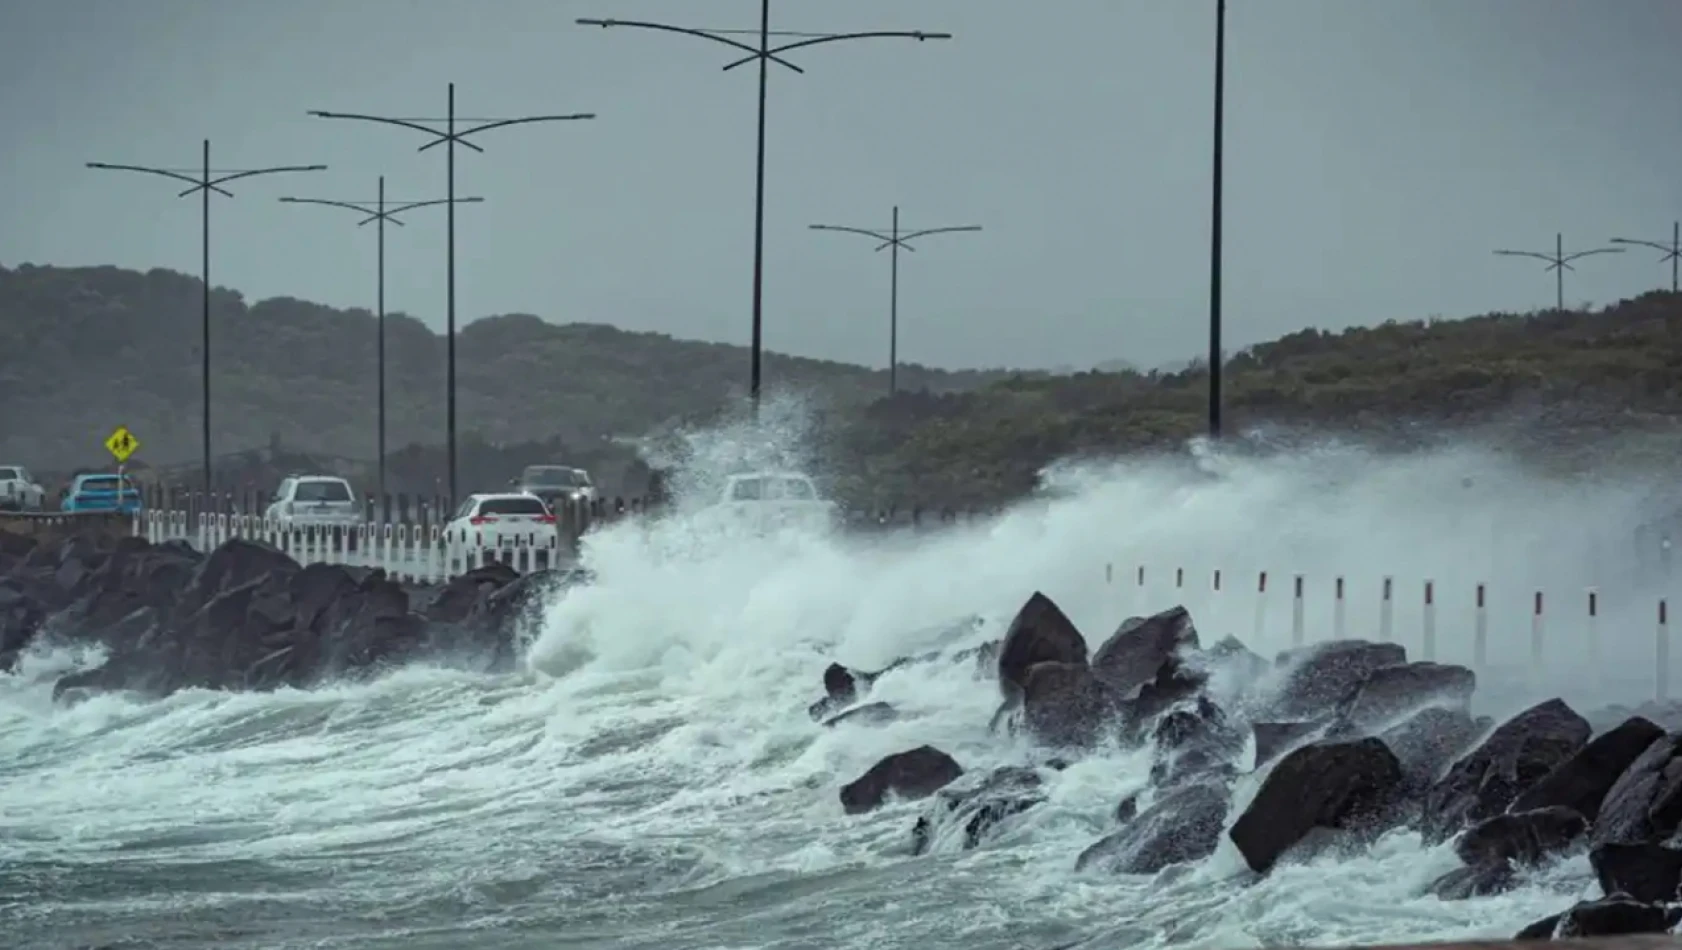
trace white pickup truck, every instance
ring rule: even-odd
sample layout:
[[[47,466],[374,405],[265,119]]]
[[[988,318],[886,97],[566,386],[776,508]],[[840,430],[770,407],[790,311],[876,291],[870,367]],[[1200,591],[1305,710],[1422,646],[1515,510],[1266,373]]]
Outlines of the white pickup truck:
[[[812,479],[803,474],[791,472],[757,472],[728,476],[720,501],[712,506],[712,511],[729,522],[756,531],[774,531],[784,527],[798,527],[821,531],[834,527],[839,519],[838,506],[832,501],[821,498]]]
[[[38,511],[42,509],[45,501],[45,490],[36,482],[27,469],[20,466],[0,465],[0,511]]]

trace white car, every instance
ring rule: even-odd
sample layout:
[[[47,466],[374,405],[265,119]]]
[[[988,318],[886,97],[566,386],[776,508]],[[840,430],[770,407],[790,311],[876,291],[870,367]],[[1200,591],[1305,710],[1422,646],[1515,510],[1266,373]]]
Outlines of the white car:
[[[754,531],[775,531],[784,527],[798,527],[822,531],[835,526],[839,516],[837,504],[821,497],[812,479],[797,472],[757,472],[730,476],[726,481],[721,500],[711,508],[714,515]]]
[[[318,475],[293,475],[282,480],[263,516],[286,527],[303,528],[347,528],[359,526],[365,522],[363,507],[347,480],[336,476]]]
[[[556,519],[549,507],[537,496],[525,493],[487,493],[468,495],[442,530],[445,544],[484,549],[509,549],[548,545],[556,530]]]
[[[35,481],[27,469],[20,466],[10,466],[0,465],[0,511],[40,511],[45,503],[45,489]]]

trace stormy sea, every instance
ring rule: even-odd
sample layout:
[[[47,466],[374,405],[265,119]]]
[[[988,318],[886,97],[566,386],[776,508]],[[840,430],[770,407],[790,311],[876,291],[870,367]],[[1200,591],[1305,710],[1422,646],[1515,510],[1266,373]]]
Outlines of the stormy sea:
[[[1224,836],[1209,856],[1141,875],[1075,866],[1079,854],[1115,829],[1118,801],[1151,791],[1150,746],[1102,745],[1049,767],[1030,735],[995,727],[1002,694],[993,669],[954,657],[999,638],[1036,590],[1053,599],[1096,648],[1125,618],[1185,605],[1205,646],[1232,635],[1266,659],[1293,646],[1295,577],[1303,577],[1303,642],[1388,636],[1421,659],[1425,581],[1434,583],[1435,660],[1473,662],[1475,585],[1487,584],[1487,653],[1471,711],[1495,721],[1556,695],[1589,718],[1652,698],[1655,678],[1653,606],[1663,585],[1639,573],[1630,539],[1651,506],[1649,486],[1630,480],[1587,483],[1540,476],[1496,453],[1461,446],[1394,456],[1327,445],[1308,449],[1053,468],[1037,497],[987,519],[917,534],[814,533],[748,537],[705,531],[683,513],[617,524],[588,537],[582,558],[595,579],[549,599],[528,622],[515,670],[486,674],[443,660],[409,664],[368,681],[266,692],[181,691],[157,700],[114,691],[55,703],[54,680],[98,659],[91,650],[42,641],[0,680],[0,945],[22,948],[823,948],[1231,947],[1362,944],[1509,935],[1598,891],[1582,848],[1525,870],[1503,893],[1447,901],[1429,887],[1460,863],[1450,845],[1401,826],[1359,846],[1290,854],[1259,875]],[[950,830],[915,848],[911,830],[933,799],[891,796],[877,809],[849,815],[839,792],[885,756],[928,745],[947,753],[970,775],[1009,765],[1039,768],[1040,799],[972,841]],[[867,699],[892,705],[898,718],[822,724],[809,713],[830,663],[867,671],[930,653],[874,679]],[[1261,781],[1247,771],[1233,779],[1230,826]],[[1395,593],[1387,622],[1379,599],[1385,577]],[[1581,604],[1592,587],[1600,601],[1593,624]],[[1534,620],[1535,591],[1548,596],[1544,624]]]

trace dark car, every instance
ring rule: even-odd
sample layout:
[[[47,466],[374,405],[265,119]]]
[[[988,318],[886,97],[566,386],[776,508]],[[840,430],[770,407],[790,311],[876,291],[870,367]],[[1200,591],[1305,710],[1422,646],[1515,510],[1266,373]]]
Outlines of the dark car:
[[[524,468],[520,476],[510,480],[510,485],[514,490],[536,495],[553,509],[568,503],[591,502],[598,496],[588,473],[584,469],[559,465],[532,465]]]

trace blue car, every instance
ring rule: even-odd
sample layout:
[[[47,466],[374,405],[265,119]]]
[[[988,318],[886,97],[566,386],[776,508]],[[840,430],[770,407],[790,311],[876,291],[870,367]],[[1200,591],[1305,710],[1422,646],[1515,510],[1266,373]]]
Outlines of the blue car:
[[[76,476],[64,498],[61,507],[64,512],[108,512],[113,511],[132,513],[140,511],[142,506],[141,493],[127,476],[120,477],[114,474],[91,473]]]

